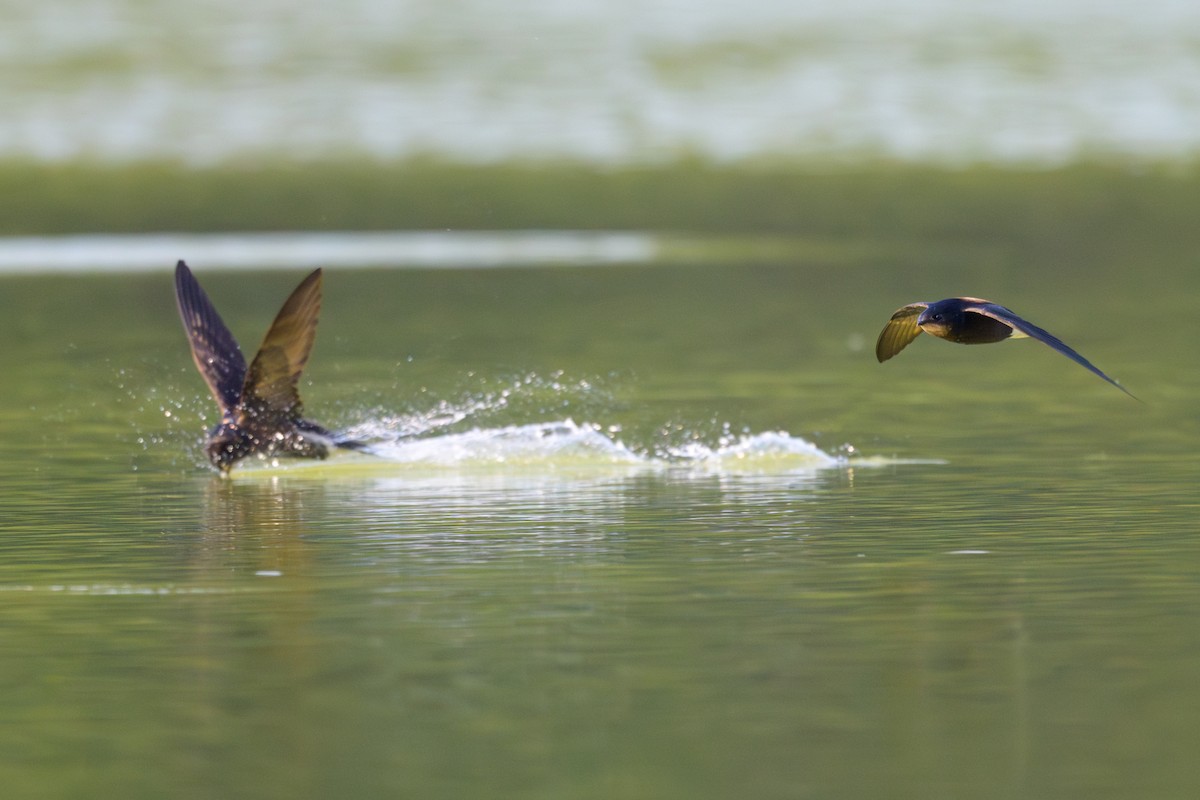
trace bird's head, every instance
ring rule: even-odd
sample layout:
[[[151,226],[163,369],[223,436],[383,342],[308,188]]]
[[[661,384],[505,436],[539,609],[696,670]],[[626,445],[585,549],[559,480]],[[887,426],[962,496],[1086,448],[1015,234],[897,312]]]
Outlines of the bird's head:
[[[962,313],[959,301],[940,301],[930,305],[917,317],[917,325],[925,332],[940,338],[951,338],[961,319]]]
[[[222,473],[228,473],[237,461],[255,452],[256,446],[255,439],[243,430],[233,425],[222,425],[212,433],[206,447],[206,452],[211,463]]]

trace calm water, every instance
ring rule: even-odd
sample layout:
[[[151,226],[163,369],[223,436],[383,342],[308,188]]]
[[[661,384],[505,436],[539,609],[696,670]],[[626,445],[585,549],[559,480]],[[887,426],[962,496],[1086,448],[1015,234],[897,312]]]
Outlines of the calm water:
[[[396,160],[428,154],[459,162],[565,159],[607,164],[658,162],[692,154],[715,160],[886,157],[927,162],[1065,162],[1096,155],[1158,159],[1195,157],[1200,141],[1200,6],[1190,0],[1017,0],[995,3],[936,0],[855,0],[837,3],[788,0],[536,0],[432,2],[381,0],[341,0],[179,3],[172,0],[0,0],[0,95],[5,98],[0,157],[56,161],[168,159],[200,164],[261,158],[371,157]]]
[[[1191,797],[1200,777],[1194,754],[1200,739],[1200,584],[1197,580],[1198,359],[1191,346],[1197,273],[1121,261],[1048,272],[1047,264],[923,256],[890,259],[487,270],[328,271],[322,328],[303,391],[312,418],[391,439],[386,458],[351,457],[288,469],[247,469],[222,482],[201,465],[200,436],[214,410],[189,360],[172,302],[168,262],[158,274],[6,277],[0,284],[2,615],[0,781],[9,796],[238,797]],[[1141,405],[1034,342],[965,349],[923,337],[894,362],[874,363],[873,339],[895,306],[967,290],[997,298],[1059,334],[1147,401]],[[192,264],[244,345],[252,347],[300,273],[210,272]]]
[[[97,190],[16,172],[8,194],[84,238],[0,241],[0,689],[0,794],[6,797],[245,798],[1193,798],[1200,781],[1200,637],[1197,292],[1187,188],[1169,187],[1178,205],[1069,170],[1047,179],[1069,210],[955,192],[956,179],[912,182],[895,202],[898,172],[839,187],[821,222],[795,224],[821,240],[750,241],[739,228],[779,230],[794,197],[728,188],[730,240],[704,242],[712,223],[649,214],[639,234],[546,232],[100,237],[73,218]],[[865,157],[933,163],[1073,163],[1089,158],[1187,164],[1200,144],[1200,5],[1173,0],[982,4],[935,0],[826,3],[476,0],[444,4],[344,0],[304,4],[0,0],[0,162],[99,165],[154,161],[228,168],[348,160],[598,164],[803,162],[821,171]],[[322,327],[303,390],[310,417],[375,441],[377,456],[243,469],[221,481],[203,464],[202,434],[215,415],[176,320],[169,268],[186,256],[248,350],[308,266],[328,267]],[[960,294],[991,296],[1061,336],[1146,401],[1140,404],[1034,341],[965,349],[924,337],[884,366],[871,353],[878,330],[898,305]],[[132,230],[195,230],[219,197],[196,195],[160,214],[129,171]],[[511,177],[455,228],[543,225],[540,207]],[[350,225],[376,201],[342,187],[318,199]],[[760,229],[744,212],[765,205],[778,212]],[[700,232],[701,242],[657,235],[654,228]]]

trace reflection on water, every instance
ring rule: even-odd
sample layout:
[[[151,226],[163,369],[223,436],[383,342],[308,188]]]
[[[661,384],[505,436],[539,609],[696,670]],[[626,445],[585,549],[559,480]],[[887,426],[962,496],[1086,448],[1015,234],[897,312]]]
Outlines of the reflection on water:
[[[753,539],[796,536],[804,508],[826,485],[853,484],[855,468],[849,460],[826,455],[809,443],[779,434],[751,437],[697,454],[698,444],[686,456],[672,460],[636,453],[591,427],[566,422],[434,436],[377,447],[377,457],[352,455],[327,462],[282,462],[276,466],[247,465],[206,493],[205,529],[213,536],[243,536],[245,531],[282,530],[303,537],[294,522],[305,507],[325,520],[321,534],[352,535],[359,543],[378,538],[387,548],[381,559],[472,561],[554,550],[571,558],[588,551],[609,558],[620,554],[631,535],[665,535],[665,524],[720,532],[724,516],[786,501],[791,507],[757,526]],[[646,497],[673,497],[667,509],[682,501],[693,509],[687,520],[675,520],[670,512],[647,515]]]
[[[752,509],[759,503],[795,502],[795,513],[787,513],[761,528],[761,534],[793,532],[804,504],[812,500],[823,487],[852,481],[852,472],[842,471],[826,476],[812,470],[783,475],[625,472],[617,473],[472,470],[464,469],[435,473],[316,475],[294,471],[250,480],[214,481],[205,496],[204,531],[211,544],[262,529],[304,535],[292,518],[306,503],[335,522],[322,526],[322,533],[409,540],[419,549],[455,544],[464,559],[481,550],[551,546],[582,547],[608,534],[626,534],[645,528],[646,498],[658,495],[690,498],[695,505],[695,516],[682,524],[688,527],[708,527],[736,508]]]

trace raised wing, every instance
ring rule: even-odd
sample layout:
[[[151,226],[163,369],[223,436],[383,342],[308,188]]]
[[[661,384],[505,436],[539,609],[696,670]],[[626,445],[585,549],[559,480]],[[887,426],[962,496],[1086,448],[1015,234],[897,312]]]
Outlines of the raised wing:
[[[228,413],[238,404],[246,374],[245,361],[236,340],[223,322],[215,308],[184,261],[180,260],[176,265],[175,284],[177,305],[196,365],[224,413]]]
[[[907,305],[894,312],[889,321],[880,334],[876,346],[876,355],[879,362],[885,361],[896,355],[921,333],[917,320],[921,312],[928,307],[929,303],[922,302]]]
[[[1047,331],[1027,321],[1005,307],[992,303],[982,302],[969,306],[966,310],[986,316],[1008,325],[1021,334],[1040,341],[1060,353],[1074,361],[1135,399],[1139,399],[1103,372],[1075,350]]]
[[[296,288],[281,308],[248,370],[241,390],[243,411],[251,415],[280,414],[295,418],[300,415],[301,405],[298,390],[298,381],[314,344],[321,301],[322,272],[318,268]]]

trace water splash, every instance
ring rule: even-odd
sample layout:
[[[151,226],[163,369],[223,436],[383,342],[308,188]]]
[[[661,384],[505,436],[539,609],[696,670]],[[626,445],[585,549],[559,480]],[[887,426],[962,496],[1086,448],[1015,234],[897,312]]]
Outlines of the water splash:
[[[532,372],[509,379],[455,402],[443,400],[425,410],[405,415],[378,413],[344,430],[349,438],[368,443],[367,453],[390,464],[437,468],[494,467],[559,470],[590,467],[728,469],[779,469],[828,467],[846,463],[846,457],[824,452],[813,443],[781,431],[754,434],[747,430],[736,434],[728,423],[710,422],[721,432],[710,437],[693,425],[681,422],[664,425],[644,441],[628,437],[622,424],[579,423],[569,416],[548,421],[526,422],[529,418],[546,417],[566,410],[599,415],[610,413],[615,402],[609,391],[593,379],[569,380],[559,370],[545,377]]]
[[[828,453],[809,441],[782,431],[746,434],[710,445],[698,440],[685,445],[652,449],[628,443],[617,436],[621,428],[565,419],[555,421],[475,428],[430,436],[395,436],[396,422],[362,423],[353,430],[368,443],[367,456],[347,456],[322,464],[311,462],[275,462],[271,470],[355,469],[386,470],[399,467],[423,470],[519,470],[524,472],[605,471],[615,469],[622,471],[767,472],[783,473],[841,467],[855,463],[846,455]]]
[[[443,467],[501,465],[528,466],[639,465],[648,463],[648,459],[608,436],[597,425],[580,425],[569,419],[560,421],[477,429],[427,438],[372,442],[369,452],[374,456],[396,463]]]
[[[845,456],[828,453],[809,441],[792,435],[784,431],[773,431],[755,434],[744,434],[731,441],[724,441],[714,447],[709,447],[699,442],[673,455],[679,461],[724,471],[751,469],[787,471],[798,468],[817,468],[843,466],[849,462]]]
[[[841,468],[878,466],[897,463],[894,459],[864,457],[850,444],[830,451],[785,430],[757,432],[712,419],[702,422],[672,421],[652,430],[629,430],[619,422],[577,422],[572,413],[597,418],[612,417],[619,404],[599,380],[569,380],[559,371],[546,376],[529,373],[499,380],[489,379],[456,401],[436,400],[426,408],[400,414],[380,409],[358,412],[366,417],[338,429],[348,438],[365,443],[364,454],[339,452],[327,461],[246,459],[233,474],[247,475],[355,473],[484,472],[520,472],[524,474],[595,474],[654,472],[678,474],[791,474]],[[138,404],[158,408],[170,430],[164,435],[139,434],[137,441],[143,449],[182,448],[197,466],[206,466],[193,420],[203,420],[203,405],[151,393]],[[338,428],[335,419],[321,420]]]

